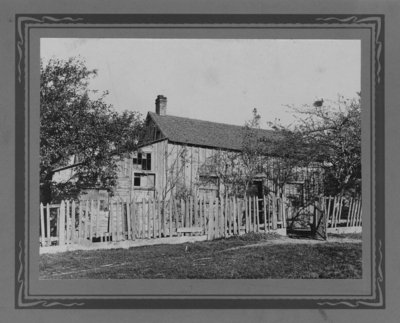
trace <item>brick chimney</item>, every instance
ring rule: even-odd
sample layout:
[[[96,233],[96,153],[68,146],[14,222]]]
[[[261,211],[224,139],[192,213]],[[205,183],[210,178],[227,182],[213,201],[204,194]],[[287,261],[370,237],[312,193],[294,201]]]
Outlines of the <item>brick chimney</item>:
[[[167,102],[167,98],[166,97],[162,95],[158,95],[155,101],[156,110],[156,114],[161,115],[166,115]]]

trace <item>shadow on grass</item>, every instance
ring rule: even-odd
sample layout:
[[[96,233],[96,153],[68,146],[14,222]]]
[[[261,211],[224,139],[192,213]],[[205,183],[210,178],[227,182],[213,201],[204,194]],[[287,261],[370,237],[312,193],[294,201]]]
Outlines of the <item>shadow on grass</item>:
[[[362,263],[361,254],[361,243],[336,243],[330,242],[315,244],[287,244],[283,243],[275,244],[264,244],[266,240],[283,238],[273,235],[256,233],[242,236],[216,240],[176,245],[160,245],[123,249],[87,251],[76,251],[40,256],[40,279],[195,279],[308,279],[325,278],[336,279],[361,278]],[[247,246],[245,249],[235,247]]]

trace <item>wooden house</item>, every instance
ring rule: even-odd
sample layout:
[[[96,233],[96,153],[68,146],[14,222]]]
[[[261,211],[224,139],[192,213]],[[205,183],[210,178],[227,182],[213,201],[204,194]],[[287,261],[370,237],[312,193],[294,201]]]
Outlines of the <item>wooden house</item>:
[[[168,198],[172,194],[176,196],[194,195],[201,196],[218,196],[226,193],[226,188],[219,174],[211,164],[216,162],[216,156],[233,156],[240,154],[243,148],[243,127],[239,126],[167,115],[167,98],[159,94],[155,103],[155,112],[148,112],[146,120],[146,130],[138,151],[124,159],[120,163],[118,183],[114,193],[115,198],[126,201],[148,197]],[[262,195],[265,187],[265,176],[255,174],[252,183],[254,194]],[[306,182],[304,175],[292,185],[287,185],[286,190],[290,190],[296,194],[303,194],[303,187]],[[272,130],[254,129],[256,137],[270,137],[275,135]],[[236,168],[243,167],[238,164]]]

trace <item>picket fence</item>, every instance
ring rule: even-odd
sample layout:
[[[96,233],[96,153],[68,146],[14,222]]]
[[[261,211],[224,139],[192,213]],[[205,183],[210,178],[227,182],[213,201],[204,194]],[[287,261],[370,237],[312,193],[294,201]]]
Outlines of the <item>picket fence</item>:
[[[327,215],[327,228],[348,227],[362,227],[362,207],[361,199],[351,198],[350,199],[339,196],[334,197],[322,197],[323,212]]]
[[[315,220],[316,204],[301,208],[291,207],[287,199],[274,196],[264,196],[263,198],[253,197],[240,198],[232,197],[209,199],[199,199],[192,197],[185,199],[176,199],[172,198],[166,201],[154,199],[144,199],[130,203],[118,201],[112,201],[105,206],[101,200],[75,201],[63,201],[59,204],[53,205],[46,205],[40,204],[40,246],[62,246],[72,244],[89,244],[99,242],[115,242],[127,240],[206,235],[209,240],[252,232],[275,232],[279,229],[283,229],[302,212],[307,215],[310,222]],[[322,197],[318,204],[322,212],[327,217],[326,226],[334,228],[341,226],[361,226],[361,200],[347,200],[342,197]]]

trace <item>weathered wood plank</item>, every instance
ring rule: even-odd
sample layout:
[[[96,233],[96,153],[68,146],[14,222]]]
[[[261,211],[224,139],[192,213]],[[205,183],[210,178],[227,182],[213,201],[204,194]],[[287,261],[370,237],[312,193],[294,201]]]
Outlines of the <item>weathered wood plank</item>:
[[[76,221],[76,206],[75,199],[72,203],[71,216],[71,239],[73,243],[75,243],[77,242],[76,235],[75,225]]]
[[[212,240],[214,237],[214,213],[214,208],[213,201],[210,197],[209,204],[209,208],[208,217],[209,215],[208,224],[208,240]]]
[[[172,198],[170,198],[168,202],[168,209],[169,213],[168,211],[169,228],[168,233],[169,233],[169,237],[172,237],[172,220],[173,222],[172,213]]]
[[[50,206],[51,205],[47,204],[46,209],[46,229],[47,245],[50,246],[51,244],[51,240],[50,223]]]
[[[232,199],[233,203],[233,207],[232,222],[233,220],[232,227],[232,233],[235,234],[239,234],[238,226],[240,226],[239,217],[240,208],[238,202],[239,204],[239,202],[236,197],[233,197]]]
[[[359,218],[358,216],[359,221],[358,222],[358,226],[362,226],[362,202],[360,199],[359,204],[360,202],[359,214]]]
[[[79,242],[82,242],[83,238],[82,239],[83,229],[82,230],[83,222],[83,204],[82,200],[80,201],[79,202],[79,207],[78,224],[78,232]]]
[[[346,227],[349,227],[351,218],[351,215],[353,207],[353,198],[350,198],[349,202],[349,206],[346,222]]]
[[[43,203],[40,203],[40,230],[41,236],[40,234],[41,240],[41,245],[44,247],[46,244],[46,238],[44,222],[44,208]]]
[[[173,200],[173,207],[175,218],[175,225],[176,233],[179,226],[179,212],[176,199],[174,197]],[[177,233],[177,236],[179,236],[179,233]]]
[[[70,201],[67,201],[66,204],[66,244],[70,244],[71,242],[71,233],[70,226],[71,228],[70,210]]]
[[[92,242],[93,236],[93,228],[94,220],[93,222],[94,214],[94,202],[91,198],[90,203],[90,242]]]
[[[65,202],[63,201],[61,201],[60,212],[60,222],[59,241],[59,245],[63,246],[64,244],[65,246]]]
[[[108,231],[109,237],[110,239],[108,240],[115,242],[116,240],[116,238],[114,232],[114,216],[113,203],[114,202],[110,201],[109,210],[109,233]]]
[[[263,212],[264,228],[264,232],[267,232],[268,225],[267,220],[267,215],[266,217],[267,212],[267,208],[266,197],[264,194],[263,199]]]
[[[163,236],[165,228],[164,223],[164,219],[161,208],[162,206],[161,201],[157,199],[156,200],[156,211],[158,222],[158,234],[157,236],[161,238]]]
[[[152,237],[155,238],[157,234],[158,225],[157,225],[156,208],[156,203],[154,199],[152,200],[151,201],[151,209],[152,217],[151,215],[152,223]]]
[[[200,227],[204,228],[204,198],[200,198],[199,201],[199,223]],[[205,229],[204,232],[205,234]]]
[[[131,216],[132,236],[132,240],[137,240],[135,239],[139,238],[139,222],[138,217],[139,207],[139,203],[136,199],[136,197],[132,199],[131,206],[130,211],[131,209]]]
[[[193,212],[193,199],[191,195],[189,198],[189,225],[187,226],[192,227],[193,225],[193,217],[194,219]]]
[[[277,204],[277,200],[276,196],[273,196],[272,199],[272,230],[276,230],[277,228],[277,208],[276,210]]]
[[[343,208],[344,200],[344,198],[342,197],[340,197],[339,204],[339,208],[337,220],[337,224],[339,224],[341,220],[341,216]]]
[[[146,236],[146,229],[145,225],[146,219],[145,204],[145,200],[146,199],[142,198],[142,205],[141,212],[138,214],[142,215],[140,216],[141,228],[141,232],[140,236],[141,238],[145,238]]]
[[[259,201],[258,197],[255,198],[256,202],[256,218],[257,228],[257,232],[260,232],[260,221],[259,210],[260,212],[259,207]]]
[[[132,240],[132,236],[131,217],[131,212],[130,210],[131,206],[129,202],[126,202],[126,214],[127,234],[127,238],[128,240]]]
[[[147,202],[147,238],[151,238],[151,212],[152,208],[151,206],[150,199],[148,199]],[[153,222],[153,229],[154,227],[154,220]]]

